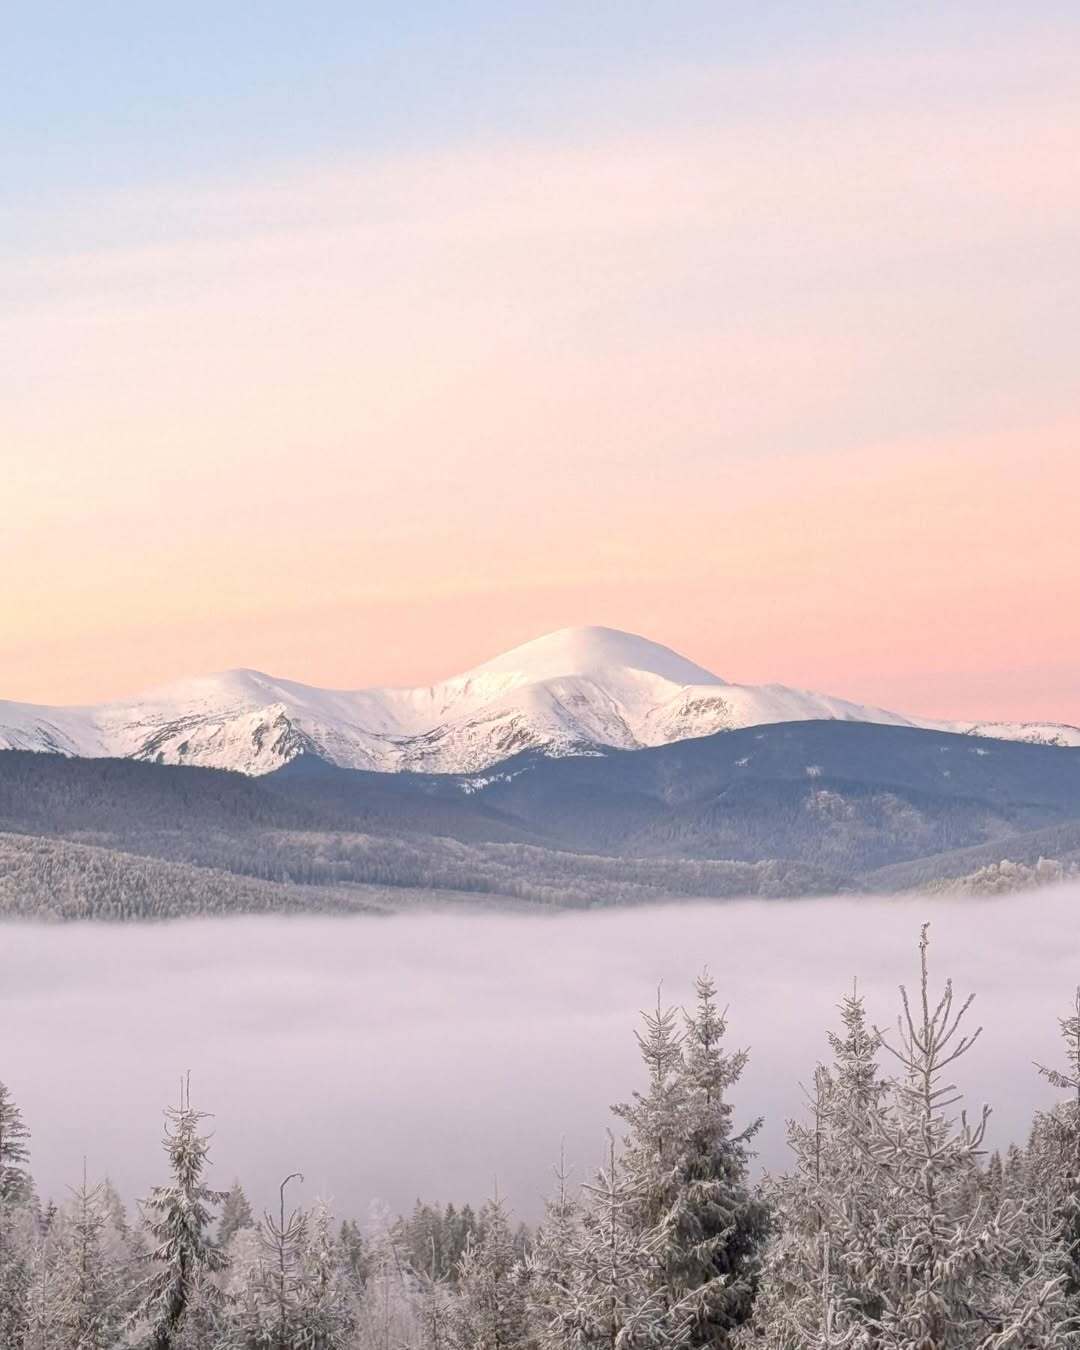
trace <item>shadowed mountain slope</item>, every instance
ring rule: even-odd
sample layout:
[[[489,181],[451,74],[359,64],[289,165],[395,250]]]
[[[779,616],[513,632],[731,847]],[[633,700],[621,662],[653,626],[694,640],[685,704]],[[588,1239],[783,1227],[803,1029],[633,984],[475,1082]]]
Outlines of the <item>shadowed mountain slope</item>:
[[[258,779],[216,770],[107,759],[74,759],[12,751],[0,753],[0,832],[18,836],[21,873],[27,875],[27,837],[42,837],[304,889],[304,897],[317,897],[319,887],[369,886],[513,896],[530,902],[605,903],[675,894],[793,893],[924,884],[1012,856],[1071,854],[1080,824],[1080,751],[832,719],[761,726],[658,747],[555,759],[534,750],[475,775],[388,774],[341,769],[308,754]],[[98,877],[106,863],[57,852],[46,861],[33,854],[39,888],[50,867],[62,889],[64,869]],[[237,907],[279,902],[238,887]],[[143,873],[160,896],[165,874]],[[129,863],[114,862],[129,880],[141,874]],[[215,880],[213,908],[226,904]],[[727,865],[767,871],[708,871]],[[188,879],[187,894],[203,893]]]

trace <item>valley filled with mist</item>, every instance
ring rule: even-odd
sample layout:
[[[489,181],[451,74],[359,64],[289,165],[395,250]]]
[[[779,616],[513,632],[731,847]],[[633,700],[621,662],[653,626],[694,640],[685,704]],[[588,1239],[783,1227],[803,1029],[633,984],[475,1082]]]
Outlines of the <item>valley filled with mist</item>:
[[[0,924],[5,1079],[0,1089],[0,1329],[13,1346],[89,1345],[354,1350],[529,1350],[536,1345],[622,1346],[642,1328],[656,1347],[796,1345],[808,1318],[857,1329],[894,1316],[919,1324],[920,1270],[934,1270],[936,1325],[965,1329],[961,1346],[1051,1350],[1072,1316],[1061,1214],[1080,1063],[1080,990],[1072,992],[1080,930],[1080,889],[1069,885],[995,899],[855,897],[729,901],[567,913],[191,919],[159,924]],[[919,1244],[894,1273],[848,1274],[892,1244]],[[726,1271],[686,1277],[674,1261],[699,1262],[703,1239]],[[819,1289],[818,1261],[844,1242],[836,1288]]]
[[[1032,1111],[1055,1099],[1031,1063],[1056,1061],[1057,1017],[1071,1005],[1080,940],[1080,888],[1066,887],[994,900],[841,898],[789,901],[733,901],[550,915],[433,914],[379,918],[239,918],[137,926],[0,925],[0,983],[5,1011],[4,1078],[33,1130],[33,1174],[43,1194],[61,1197],[87,1155],[92,1175],[109,1175],[126,1198],[143,1195],[161,1172],[160,1111],[174,1101],[179,1075],[191,1070],[193,1099],[213,1116],[213,1174],[224,1187],[238,1174],[254,1199],[268,1203],[282,1175],[296,1169],[341,1212],[362,1218],[374,1199],[403,1210],[417,1198],[480,1203],[496,1183],[522,1218],[536,1220],[563,1142],[580,1182],[603,1160],[610,1106],[643,1085],[634,1031],[640,1010],[663,1002],[690,1005],[694,977],[707,965],[729,1010],[729,1040],[752,1051],[733,1101],[739,1121],[765,1116],[756,1165],[775,1170],[786,1165],[785,1120],[800,1110],[801,1088],[830,1051],[825,1037],[856,978],[874,1023],[888,1029],[896,1021],[898,984],[916,979],[919,925],[932,920],[934,972],[977,996],[973,1019],[987,1028],[963,1069],[968,1103],[993,1102],[992,1143],[1023,1142]]]

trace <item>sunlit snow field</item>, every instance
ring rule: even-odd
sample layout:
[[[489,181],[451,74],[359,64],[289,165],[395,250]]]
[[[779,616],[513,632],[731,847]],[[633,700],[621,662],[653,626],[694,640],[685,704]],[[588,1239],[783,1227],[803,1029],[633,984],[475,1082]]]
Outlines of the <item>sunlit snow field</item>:
[[[0,926],[0,1069],[33,1132],[33,1170],[43,1193],[57,1195],[80,1176],[84,1152],[92,1175],[109,1174],[129,1198],[161,1178],[160,1111],[190,1067],[195,1103],[214,1113],[213,1177],[224,1186],[238,1173],[260,1203],[284,1173],[303,1170],[308,1198],[327,1195],[339,1212],[363,1216],[374,1198],[400,1210],[417,1198],[478,1202],[498,1183],[522,1218],[535,1218],[562,1138],[579,1177],[600,1158],[610,1102],[623,1098],[641,1081],[633,1033],[637,1010],[653,1001],[658,980],[668,1002],[686,1001],[694,973],[708,963],[730,1005],[730,1043],[752,1046],[751,1062],[735,1098],[740,1120],[765,1115],[759,1158],[770,1168],[784,1164],[783,1125],[825,1044],[836,1003],[856,975],[878,1025],[893,1024],[898,982],[914,980],[919,923],[932,919],[934,978],[951,973],[959,993],[977,992],[972,1018],[986,1027],[979,1045],[958,1069],[970,1102],[992,1101],[994,1144],[1023,1136],[1031,1111],[1054,1097],[1031,1063],[1058,1061],[1056,1017],[1067,1009],[1080,976],[1080,887],[991,900],[922,898],[727,902],[533,917],[435,914],[385,919],[233,919],[127,926]]]

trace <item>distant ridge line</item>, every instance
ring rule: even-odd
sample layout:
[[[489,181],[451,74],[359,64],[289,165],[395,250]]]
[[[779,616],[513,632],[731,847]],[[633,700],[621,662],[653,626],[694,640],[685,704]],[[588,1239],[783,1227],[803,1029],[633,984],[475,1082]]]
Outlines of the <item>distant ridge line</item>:
[[[245,668],[192,678],[131,699],[87,707],[58,708],[0,701],[0,749],[24,749],[76,757],[111,757],[229,769],[253,776],[271,772],[301,755],[313,755],[342,767],[382,772],[479,773],[524,749],[559,758],[612,749],[641,749],[759,725],[823,719],[972,733],[998,739],[1080,747],[1080,728],[1054,723],[938,722],[779,684],[756,686],[731,683],[659,643],[614,629],[588,626],[558,630],[435,684],[418,688],[322,689]]]

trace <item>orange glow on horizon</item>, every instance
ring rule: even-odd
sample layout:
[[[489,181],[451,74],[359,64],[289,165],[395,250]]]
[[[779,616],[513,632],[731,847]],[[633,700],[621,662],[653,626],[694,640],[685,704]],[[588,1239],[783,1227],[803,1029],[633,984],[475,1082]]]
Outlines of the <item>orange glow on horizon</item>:
[[[592,622],[644,633],[734,681],[781,681],[927,716],[1080,720],[1079,420],[1074,393],[1079,309],[1069,298],[1080,209],[1076,111],[1067,69],[993,100],[965,96],[964,53],[936,54],[925,101],[913,109],[899,77],[862,79],[858,118],[777,103],[728,122],[674,118],[645,134],[594,130],[574,141],[520,141],[289,168],[248,182],[173,184],[88,197],[81,246],[39,242],[19,256],[1,325],[0,430],[7,496],[0,545],[0,698],[47,703],[98,702],[192,673],[241,665],[331,687],[430,682],[551,629]]]

